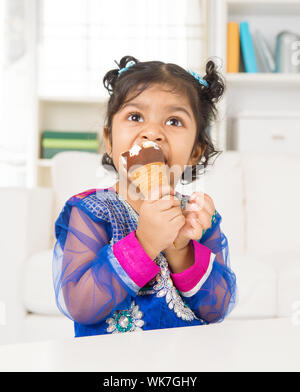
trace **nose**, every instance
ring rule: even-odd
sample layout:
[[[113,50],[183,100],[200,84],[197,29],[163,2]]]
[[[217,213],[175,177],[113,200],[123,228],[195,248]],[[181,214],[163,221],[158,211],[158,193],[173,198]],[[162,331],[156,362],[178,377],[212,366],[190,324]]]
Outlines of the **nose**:
[[[153,126],[148,125],[145,129],[142,130],[139,136],[139,138],[141,142],[147,140],[157,142],[161,142],[165,139],[163,131],[158,125],[151,125]]]

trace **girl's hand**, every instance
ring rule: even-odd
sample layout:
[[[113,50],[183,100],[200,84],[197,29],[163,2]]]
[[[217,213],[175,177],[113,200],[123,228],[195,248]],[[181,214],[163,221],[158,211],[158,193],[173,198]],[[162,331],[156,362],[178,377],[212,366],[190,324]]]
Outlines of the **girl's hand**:
[[[215,206],[212,198],[208,195],[202,192],[194,192],[191,196],[188,203],[187,207],[183,210],[183,214],[185,217],[185,224],[181,228],[176,239],[176,247],[171,247],[172,250],[176,249],[178,250],[183,248],[187,246],[191,239],[196,240],[200,240],[205,230],[210,229],[212,222],[211,224],[212,217],[215,212]]]
[[[171,246],[178,234],[180,229],[185,223],[185,218],[180,207],[180,201],[174,196],[175,194],[174,190],[170,187],[164,187],[156,198],[148,200],[144,200],[140,208],[138,225],[136,232],[136,236],[139,241],[149,256],[153,259],[163,250]]]

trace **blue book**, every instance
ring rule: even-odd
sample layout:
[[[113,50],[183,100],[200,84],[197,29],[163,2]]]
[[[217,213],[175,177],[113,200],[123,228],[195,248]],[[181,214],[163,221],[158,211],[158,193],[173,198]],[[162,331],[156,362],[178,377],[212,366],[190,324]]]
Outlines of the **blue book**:
[[[248,22],[241,22],[240,25],[240,35],[241,49],[244,63],[246,72],[249,73],[256,73],[258,72],[255,53],[254,47],[249,28],[249,26]]]

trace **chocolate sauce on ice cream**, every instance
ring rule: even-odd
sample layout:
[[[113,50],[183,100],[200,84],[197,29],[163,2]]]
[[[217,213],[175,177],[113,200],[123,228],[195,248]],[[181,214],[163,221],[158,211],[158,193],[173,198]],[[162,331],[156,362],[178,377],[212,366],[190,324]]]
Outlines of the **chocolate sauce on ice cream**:
[[[155,143],[150,141],[146,141],[141,146],[135,145],[128,151],[124,152],[122,155],[123,158],[127,159],[127,171],[129,171],[132,166],[137,165],[145,165],[149,163],[159,162],[164,163],[165,161],[163,153],[159,146]]]

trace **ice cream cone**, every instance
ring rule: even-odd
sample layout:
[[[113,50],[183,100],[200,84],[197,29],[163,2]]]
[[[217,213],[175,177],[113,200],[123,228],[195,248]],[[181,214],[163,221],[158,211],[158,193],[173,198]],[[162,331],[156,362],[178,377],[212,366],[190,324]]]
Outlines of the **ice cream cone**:
[[[131,181],[140,191],[145,199],[149,199],[156,196],[153,191],[156,190],[159,192],[163,186],[169,186],[169,178],[165,158],[161,149],[155,142],[147,141],[140,146],[135,144],[129,151],[122,152],[122,157],[124,161],[124,166],[126,162],[126,170]],[[173,244],[176,248],[176,239]],[[134,165],[139,165],[135,169]],[[157,198],[159,197],[159,193],[157,193]]]
[[[153,190],[155,189],[160,190],[163,186],[168,185],[168,180],[166,167],[164,162],[151,162],[136,169],[132,171],[131,175],[131,179],[133,183],[137,186],[143,195],[145,199],[150,199]]]

